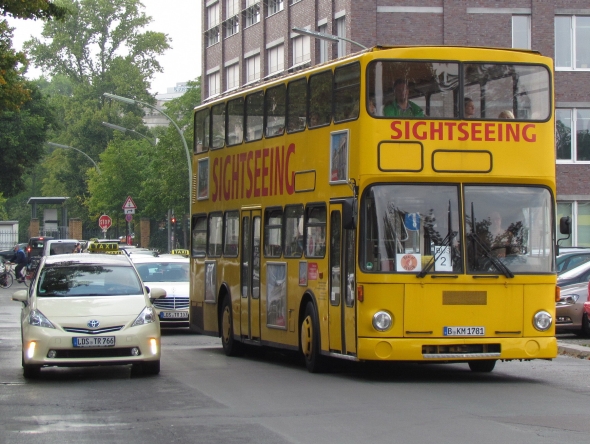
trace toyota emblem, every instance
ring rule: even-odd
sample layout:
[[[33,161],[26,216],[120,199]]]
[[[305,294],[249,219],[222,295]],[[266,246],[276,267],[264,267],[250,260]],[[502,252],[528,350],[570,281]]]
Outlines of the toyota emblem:
[[[94,328],[92,329],[99,327],[100,323],[98,320],[91,320],[89,322],[88,320],[87,326],[90,328]]]

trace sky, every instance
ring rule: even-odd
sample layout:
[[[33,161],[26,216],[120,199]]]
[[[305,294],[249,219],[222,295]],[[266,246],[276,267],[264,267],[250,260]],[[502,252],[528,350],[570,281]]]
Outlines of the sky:
[[[200,5],[200,0],[140,0],[145,7],[144,12],[153,19],[148,29],[167,34],[172,40],[170,44],[171,48],[158,58],[164,72],[156,74],[152,81],[152,86],[150,90],[153,94],[166,93],[168,88],[174,87],[176,83],[196,79],[200,74],[201,64],[200,41],[201,32]],[[24,42],[34,36],[40,38],[43,24],[41,21],[23,20],[9,20],[10,26],[14,27],[13,47],[17,50],[21,49]],[[26,76],[30,78],[37,78],[43,73],[31,65]]]

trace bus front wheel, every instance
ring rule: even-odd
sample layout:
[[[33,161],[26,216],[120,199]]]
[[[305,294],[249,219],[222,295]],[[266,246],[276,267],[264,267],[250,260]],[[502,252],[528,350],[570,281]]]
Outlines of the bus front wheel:
[[[494,368],[497,360],[476,360],[474,361],[469,361],[468,363],[469,367],[472,372],[484,373],[491,372]]]
[[[222,345],[224,352],[227,356],[236,356],[240,354],[242,348],[242,344],[235,340],[233,333],[233,322],[231,302],[231,299],[228,295],[223,301],[221,316],[221,333]]]
[[[313,303],[308,302],[306,306],[304,317],[301,326],[300,338],[302,351],[306,366],[309,372],[314,373],[318,373],[323,371],[325,367],[324,357],[320,353],[319,324],[316,311]]]

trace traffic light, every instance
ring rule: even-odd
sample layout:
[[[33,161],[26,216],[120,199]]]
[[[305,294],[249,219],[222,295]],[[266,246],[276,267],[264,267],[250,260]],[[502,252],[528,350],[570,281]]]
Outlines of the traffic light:
[[[172,216],[171,219],[171,223],[174,224],[176,223],[176,219],[175,216]]]

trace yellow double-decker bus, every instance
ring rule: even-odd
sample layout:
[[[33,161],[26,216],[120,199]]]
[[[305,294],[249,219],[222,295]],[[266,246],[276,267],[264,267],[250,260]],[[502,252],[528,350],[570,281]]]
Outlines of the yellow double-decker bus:
[[[555,358],[557,350],[554,328],[556,280],[554,269],[555,231],[555,175],[552,60],[532,51],[458,47],[376,47],[331,62],[262,82],[210,100],[195,110],[194,166],[195,173],[192,214],[190,323],[193,330],[220,337],[226,354],[235,355],[248,345],[300,350],[311,373],[321,371],[329,357],[349,360],[466,362],[473,371],[490,372],[498,360]]]

